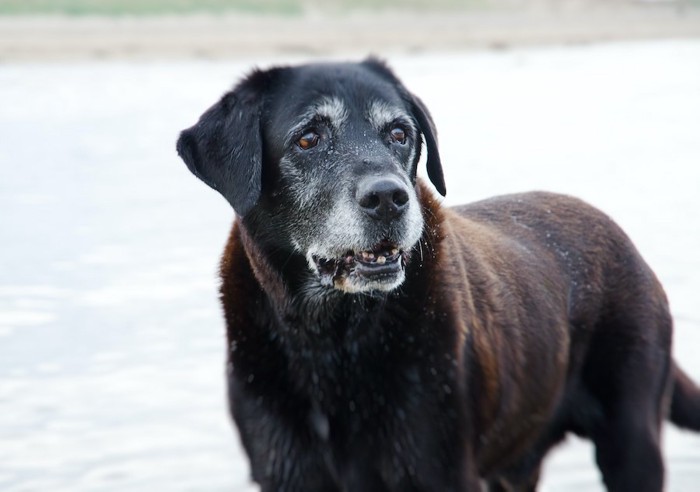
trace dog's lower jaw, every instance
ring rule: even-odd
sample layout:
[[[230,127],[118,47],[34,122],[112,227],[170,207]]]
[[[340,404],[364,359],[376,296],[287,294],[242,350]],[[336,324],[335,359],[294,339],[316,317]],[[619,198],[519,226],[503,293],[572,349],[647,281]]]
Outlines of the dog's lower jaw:
[[[390,277],[373,280],[362,279],[356,276],[350,277],[341,277],[333,279],[333,287],[336,289],[348,294],[368,293],[375,292],[389,292],[399,287],[405,281],[405,272],[402,268],[400,272]]]
[[[384,252],[382,249],[375,249],[376,255],[366,249],[356,254],[350,251],[338,258],[332,259],[323,258],[311,253],[307,253],[307,262],[313,275],[322,286],[348,294],[356,294],[378,292],[389,292],[399,287],[404,281],[406,277],[405,271],[409,255],[394,245],[389,245]]]
[[[347,271],[342,268],[338,268],[332,273],[324,273],[315,268],[312,273],[320,285],[339,291],[346,294],[357,294],[377,292],[390,292],[402,285],[406,277],[405,270],[405,266],[401,265],[395,271],[388,273],[366,277],[359,274],[355,270]],[[400,258],[399,262],[404,262]]]

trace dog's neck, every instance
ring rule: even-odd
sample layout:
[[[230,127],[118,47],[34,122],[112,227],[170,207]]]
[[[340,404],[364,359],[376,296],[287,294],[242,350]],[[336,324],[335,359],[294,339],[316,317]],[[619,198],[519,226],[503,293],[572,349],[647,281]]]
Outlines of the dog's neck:
[[[431,288],[427,271],[433,269],[438,260],[440,244],[444,238],[442,226],[444,216],[437,199],[425,184],[419,181],[417,191],[424,220],[424,230],[421,238],[413,249],[406,273],[406,279],[403,285],[391,292],[373,292],[357,294],[348,294],[320,283],[309,269],[305,258],[297,253],[275,254],[264,249],[243,223],[237,222],[229,247],[241,247],[246,253],[238,256],[248,259],[249,269],[252,273],[280,323],[294,325],[306,332],[325,333],[331,325],[336,329],[350,322],[361,323],[361,320],[349,320],[345,318],[347,312],[358,313],[357,305],[362,308],[358,311],[372,317],[380,310],[391,304],[391,299],[406,296],[421,298]],[[222,275],[226,282],[227,270],[226,258],[232,252],[226,251],[222,265]]]
[[[301,333],[306,332],[310,334],[322,332],[340,316],[346,304],[359,301],[366,309],[385,299],[388,293],[366,294],[347,294],[321,283],[309,269],[305,258],[297,253],[290,252],[274,255],[262,249],[243,224],[239,224],[240,241],[245,251],[252,272],[258,285],[263,286],[264,295],[279,323]]]

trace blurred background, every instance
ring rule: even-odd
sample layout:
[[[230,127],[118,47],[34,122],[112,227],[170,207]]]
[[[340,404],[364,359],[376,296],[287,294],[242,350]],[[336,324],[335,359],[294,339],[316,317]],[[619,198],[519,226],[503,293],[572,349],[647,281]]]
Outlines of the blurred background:
[[[51,58],[55,59],[96,58],[227,58],[235,56],[287,55],[324,56],[342,53],[419,53],[436,50],[453,51],[478,48],[499,49],[522,45],[565,44],[621,40],[693,37],[700,33],[699,0],[327,0],[323,2],[303,0],[1,0],[0,8],[0,59]]]
[[[386,59],[409,88],[427,103],[439,129],[450,205],[508,192],[541,189],[578,195],[604,210],[625,228],[667,288],[676,324],[675,356],[696,380],[700,380],[700,89],[700,0],[329,0],[322,2],[283,0],[0,0],[0,490],[14,492],[161,491],[255,491],[226,409],[224,379],[224,326],[217,298],[217,263],[234,215],[225,200],[191,176],[174,151],[176,136],[252,67],[326,59],[360,59],[371,52]],[[541,491],[603,491],[589,444],[572,438],[552,453],[545,468]],[[697,492],[700,482],[700,437],[667,427],[664,435],[669,491]]]

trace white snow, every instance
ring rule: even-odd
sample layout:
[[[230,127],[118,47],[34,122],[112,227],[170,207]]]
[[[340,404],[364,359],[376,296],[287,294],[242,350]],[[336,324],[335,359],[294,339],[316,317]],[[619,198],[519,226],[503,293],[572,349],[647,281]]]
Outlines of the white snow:
[[[217,264],[233,215],[226,202],[192,176],[173,150],[177,133],[194,122],[253,62],[199,62],[171,63],[3,64],[0,72],[0,491],[251,491],[247,465],[227,415],[224,379],[224,330],[217,298]],[[448,185],[448,205],[513,191],[544,189],[578,195],[605,210],[625,228],[667,288],[676,321],[676,358],[700,381],[700,157],[700,41],[688,40],[398,57],[389,60],[408,86],[426,102],[437,122]],[[542,491],[602,491],[589,444],[573,440],[554,453],[545,468]],[[700,482],[700,437],[667,427],[666,442],[670,492],[693,491]]]

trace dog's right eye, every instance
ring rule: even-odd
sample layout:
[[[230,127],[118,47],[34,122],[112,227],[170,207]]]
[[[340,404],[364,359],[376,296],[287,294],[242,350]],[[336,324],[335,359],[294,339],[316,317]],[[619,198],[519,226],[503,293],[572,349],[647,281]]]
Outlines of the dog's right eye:
[[[297,146],[303,150],[308,150],[314,147],[319,143],[320,137],[317,133],[313,131],[309,131],[300,137],[297,141]]]
[[[406,133],[404,129],[400,127],[394,127],[390,132],[390,137],[392,141],[403,145],[404,144],[406,143],[406,137],[407,139]]]

